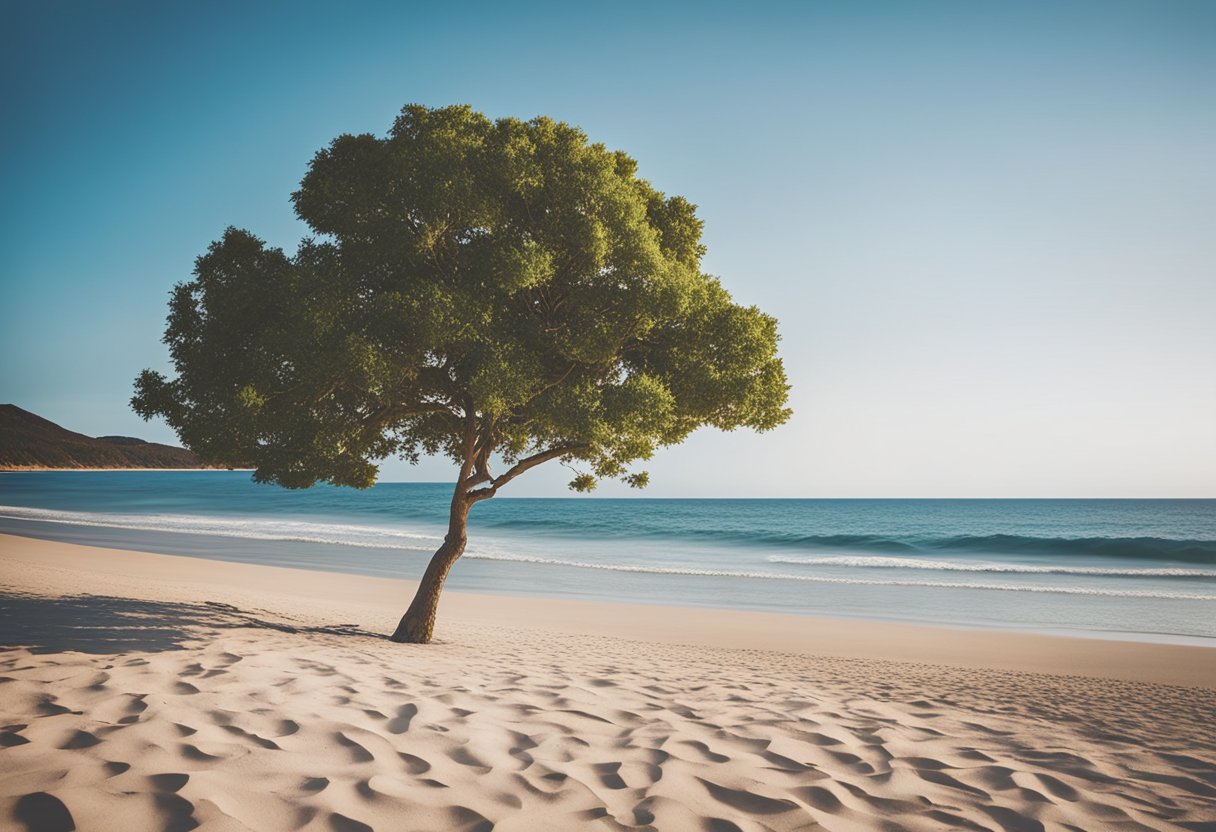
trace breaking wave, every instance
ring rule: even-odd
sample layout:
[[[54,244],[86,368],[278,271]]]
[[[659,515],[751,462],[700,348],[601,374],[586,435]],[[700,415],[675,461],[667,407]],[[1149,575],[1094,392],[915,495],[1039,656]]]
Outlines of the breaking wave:
[[[698,525],[683,523],[667,527],[629,525],[614,517],[601,520],[586,517],[575,519],[514,517],[510,518],[487,518],[487,526],[497,529],[526,531],[541,530],[579,536],[590,533],[607,538],[667,539],[680,538],[711,544],[744,545],[796,551],[819,550],[850,551],[896,555],[931,554],[1093,556],[1150,560],[1171,560],[1216,565],[1216,539],[1177,539],[1147,536],[1129,537],[1052,537],[1009,534],[899,537],[873,534],[806,534],[759,529],[755,530],[716,528],[697,517]]]
[[[1197,600],[1216,600],[1216,595],[1158,590],[1127,590],[1039,585],[992,584],[952,582],[868,579],[731,570],[711,570],[691,568],[592,562],[552,558],[480,552],[467,552],[464,557],[475,559],[518,562],[618,572],[690,576],[740,578],[745,579],[799,581],[814,583],[877,586],[898,586],[1047,593],[1079,595]]]
[[[83,512],[0,506],[0,518],[142,531],[193,534],[266,541],[282,541],[433,553],[443,538],[439,535],[387,527],[260,517],[253,519],[166,514],[148,515]],[[850,577],[742,569],[738,570],[612,562],[598,562],[516,554],[474,546],[463,555],[468,559],[530,564],[609,572],[868,586],[894,586],[1043,593],[1072,595],[1214,601],[1216,595],[1158,589],[1141,589],[874,578]],[[932,570],[977,573],[1058,574],[1102,576],[1121,575],[1141,577],[1216,577],[1216,571],[1193,569],[1105,569],[1069,566],[1033,566],[912,560],[908,558],[848,556],[820,557],[794,557],[770,556],[769,563],[793,565]]]
[[[385,527],[263,518],[243,519],[189,515],[149,515],[111,514],[0,506],[0,518],[154,532],[183,533],[258,540],[310,543],[433,552],[443,540],[442,536],[411,532]]]
[[[980,562],[975,563],[890,557],[846,556],[818,557],[773,556],[766,558],[769,563],[815,566],[878,569],[907,569],[958,572],[1014,574],[1085,575],[1111,577],[1175,577],[1216,578],[1216,570],[1179,567],[1118,568],[990,563]]]

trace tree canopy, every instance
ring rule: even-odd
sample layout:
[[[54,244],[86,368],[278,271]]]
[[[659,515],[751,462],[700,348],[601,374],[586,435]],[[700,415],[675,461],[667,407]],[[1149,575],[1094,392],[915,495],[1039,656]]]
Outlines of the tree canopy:
[[[770,429],[787,420],[787,381],[777,350],[777,321],[756,308],[736,304],[718,280],[702,272],[702,222],[684,197],[664,195],[638,176],[634,159],[590,141],[580,129],[548,118],[491,120],[466,106],[430,109],[412,104],[404,109],[386,136],[342,135],[316,155],[292,200],[297,214],[316,233],[290,255],[232,227],[197,260],[193,278],[173,289],[165,337],[177,374],[173,379],[148,369],[137,378],[133,407],[143,417],[163,416],[188,448],[215,465],[255,468],[255,479],[297,489],[321,481],[363,488],[374,483],[380,458],[443,453],[462,467],[458,487],[473,499],[488,496],[529,467],[560,457],[578,469],[571,487],[587,491],[601,478],[618,478],[640,488],[647,476],[632,466],[701,427]]]

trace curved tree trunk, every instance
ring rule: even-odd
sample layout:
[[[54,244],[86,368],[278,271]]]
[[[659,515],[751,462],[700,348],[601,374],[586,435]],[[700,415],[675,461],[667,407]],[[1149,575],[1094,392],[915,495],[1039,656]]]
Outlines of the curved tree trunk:
[[[431,641],[435,624],[440,594],[445,580],[452,566],[464,551],[467,541],[467,518],[471,503],[459,485],[452,501],[448,532],[443,543],[432,557],[413,600],[391,637],[393,642],[426,644]]]
[[[432,557],[413,600],[390,640],[400,643],[429,643],[432,639],[441,590],[451,568],[464,551],[467,543],[467,519],[471,507],[478,502],[493,497],[500,487],[526,471],[549,460],[565,457],[590,448],[585,444],[563,445],[547,449],[518,460],[502,475],[494,478],[489,472],[487,459],[493,446],[489,439],[493,433],[492,427],[481,432],[483,443],[479,449],[477,442],[479,434],[474,414],[473,402],[469,400],[466,407],[466,425],[464,443],[464,458],[451,502],[448,531],[443,543]]]

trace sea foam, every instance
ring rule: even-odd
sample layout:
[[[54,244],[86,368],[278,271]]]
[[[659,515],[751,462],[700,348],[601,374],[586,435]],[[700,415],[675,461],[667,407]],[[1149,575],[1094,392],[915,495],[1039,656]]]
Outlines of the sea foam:
[[[412,551],[430,554],[442,542],[442,536],[387,527],[265,518],[240,518],[161,514],[152,515],[112,514],[0,506],[0,518],[60,524],[250,539]],[[711,569],[669,565],[590,561],[527,555],[473,546],[463,556],[470,559],[625,573],[863,586],[932,588],[1180,600],[1216,601],[1216,594],[1149,589],[866,578],[754,570]],[[886,567],[921,569],[947,569],[968,572],[999,572],[1091,575],[1095,577],[1122,574],[1144,577],[1207,577],[1202,570],[1173,569],[1096,571],[1081,567],[1023,567],[994,564],[960,564],[942,561],[917,562],[907,558],[857,557],[787,558],[772,557],[768,561],[775,563],[863,568]]]
[[[907,569],[964,572],[1024,574],[1085,575],[1116,577],[1149,577],[1216,578],[1216,570],[1181,567],[1115,568],[1072,566],[1053,566],[983,562],[966,562],[888,557],[855,556],[801,557],[772,555],[766,559],[771,563],[797,565],[876,569]]]

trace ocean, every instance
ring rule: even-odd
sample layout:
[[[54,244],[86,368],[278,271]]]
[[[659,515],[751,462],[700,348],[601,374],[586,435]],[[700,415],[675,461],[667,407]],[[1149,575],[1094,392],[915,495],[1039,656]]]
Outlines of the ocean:
[[[675,499],[515,498],[500,496],[475,506],[470,519],[469,547],[447,581],[451,590],[752,610],[1156,641],[1216,645],[1216,500]],[[445,483],[383,483],[364,491],[323,486],[297,492],[253,483],[247,472],[87,472],[0,473],[0,533],[242,562],[401,578],[418,578],[443,535],[451,486]]]

